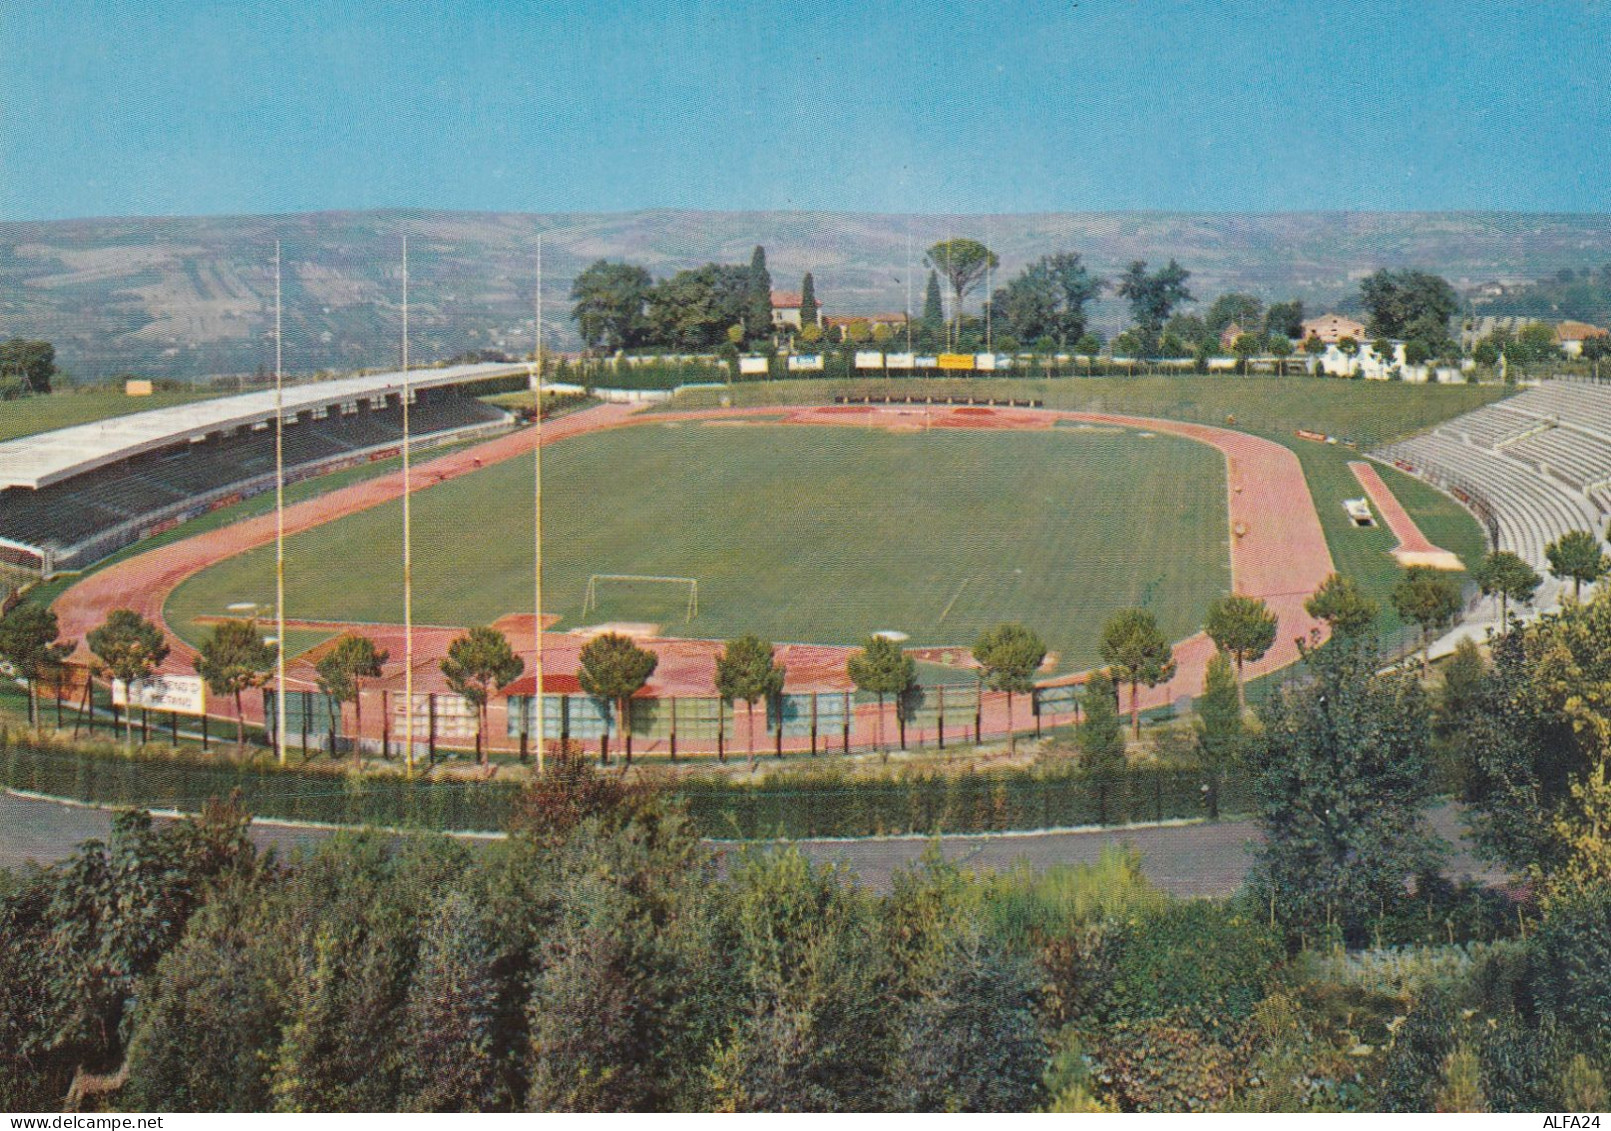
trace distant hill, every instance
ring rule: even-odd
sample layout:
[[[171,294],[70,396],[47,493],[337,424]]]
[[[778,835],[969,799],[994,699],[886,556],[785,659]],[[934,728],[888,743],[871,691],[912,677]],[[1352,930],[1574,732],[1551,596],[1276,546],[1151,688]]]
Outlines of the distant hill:
[[[537,234],[543,233],[545,322],[555,346],[575,346],[567,296],[573,275],[601,256],[644,264],[658,277],[709,261],[746,262],[755,243],[765,245],[775,285],[795,290],[804,271],[814,271],[817,293],[829,314],[905,308],[909,258],[948,234],[982,238],[1000,253],[1005,276],[1045,252],[1077,250],[1099,274],[1111,275],[1132,259],[1177,260],[1192,272],[1191,289],[1205,302],[1227,289],[1247,290],[1271,299],[1301,297],[1312,310],[1350,302],[1359,278],[1380,267],[1414,266],[1442,273],[1461,288],[1491,281],[1514,282],[1611,263],[1611,215],[1313,213],[1264,215],[1121,213],[909,218],[874,214],[651,211],[616,214],[505,214],[387,211],[256,217],[112,219],[0,223],[0,336],[42,337],[57,343],[59,364],[81,379],[124,373],[184,378],[253,372],[272,364],[273,242],[283,241],[286,367],[291,372],[390,365],[397,360],[400,317],[399,242],[410,235],[412,354],[423,362],[473,349],[530,350]],[[1123,307],[1109,297],[1096,310],[1097,325],[1110,332],[1123,323]],[[925,274],[913,264],[913,305],[920,307]]]

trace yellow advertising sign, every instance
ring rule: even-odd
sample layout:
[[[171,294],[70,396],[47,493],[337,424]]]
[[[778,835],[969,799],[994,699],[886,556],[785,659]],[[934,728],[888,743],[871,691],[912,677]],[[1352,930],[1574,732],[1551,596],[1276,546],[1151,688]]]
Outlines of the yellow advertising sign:
[[[942,370],[973,370],[975,363],[975,357],[971,354],[943,353],[938,356],[938,368]]]

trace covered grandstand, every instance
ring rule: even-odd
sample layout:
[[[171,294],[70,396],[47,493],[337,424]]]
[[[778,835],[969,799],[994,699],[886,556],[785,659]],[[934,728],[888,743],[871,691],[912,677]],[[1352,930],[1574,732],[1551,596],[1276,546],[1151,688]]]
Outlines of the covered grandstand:
[[[1611,507],[1611,385],[1549,380],[1500,402],[1447,421],[1430,432],[1388,446],[1371,454],[1446,489],[1462,500],[1485,522],[1495,546],[1514,551],[1542,572],[1548,567],[1544,547],[1571,529],[1603,534]]]
[[[121,548],[204,513],[272,489],[275,482],[275,392],[261,391],[124,416],[0,443],[0,561],[45,575],[88,566]],[[402,441],[404,373],[388,373],[288,386],[283,393],[285,479],[288,483],[397,455]],[[514,426],[513,416],[470,395],[473,387],[527,373],[524,364],[478,364],[414,371],[407,375],[411,442],[422,448],[494,434]]]

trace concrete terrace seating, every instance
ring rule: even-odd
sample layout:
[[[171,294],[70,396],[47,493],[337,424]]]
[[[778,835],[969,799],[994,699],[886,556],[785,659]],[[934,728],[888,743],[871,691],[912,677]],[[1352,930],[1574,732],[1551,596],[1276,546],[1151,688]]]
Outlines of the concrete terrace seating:
[[[246,428],[199,442],[185,442],[35,490],[19,487],[0,491],[0,537],[36,547],[75,547],[143,516],[170,513],[191,500],[216,496],[274,471],[274,430]],[[284,459],[288,472],[293,474],[356,453],[401,443],[401,408],[391,405],[382,410],[361,409],[356,415],[334,413],[323,419],[304,418],[284,428]],[[422,391],[410,410],[410,432],[421,438],[482,427],[508,418],[502,410],[446,390]]]
[[[1507,406],[1514,402],[1505,402],[1478,409],[1448,422],[1437,429],[1438,433],[1481,446],[1494,447],[1546,426],[1546,422],[1534,414],[1517,411]]]
[[[1611,386],[1578,382],[1544,382],[1502,403],[1504,407],[1536,416],[1553,419],[1562,426],[1595,434],[1601,439],[1611,442]],[[1442,426],[1447,428],[1458,423],[1463,417]]]
[[[1611,479],[1611,442],[1569,427],[1558,427],[1541,432],[1505,446],[1504,454],[1532,465],[1566,480],[1583,491]]]
[[[1568,530],[1585,529],[1600,533],[1604,524],[1583,495],[1543,475],[1529,465],[1500,452],[1461,442],[1439,431],[1387,446],[1374,454],[1387,461],[1398,463],[1438,486],[1477,497],[1491,509],[1497,526],[1499,548],[1511,549],[1542,571],[1548,567],[1543,548]]]

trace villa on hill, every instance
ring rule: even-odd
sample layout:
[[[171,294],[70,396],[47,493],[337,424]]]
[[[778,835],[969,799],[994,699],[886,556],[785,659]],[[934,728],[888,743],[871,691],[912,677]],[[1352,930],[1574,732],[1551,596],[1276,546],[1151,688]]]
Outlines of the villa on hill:
[[[1302,322],[1302,339],[1306,340],[1313,337],[1328,345],[1334,344],[1343,338],[1349,337],[1361,342],[1367,340],[1367,329],[1365,324],[1337,313],[1329,313]]]

